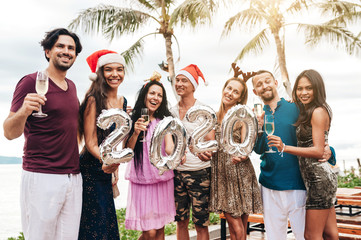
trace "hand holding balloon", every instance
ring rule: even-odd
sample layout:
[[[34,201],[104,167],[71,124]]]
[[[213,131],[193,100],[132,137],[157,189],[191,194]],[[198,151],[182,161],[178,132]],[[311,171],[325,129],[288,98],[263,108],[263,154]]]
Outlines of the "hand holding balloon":
[[[105,164],[102,165],[102,169],[104,172],[109,174],[115,172],[118,168],[120,164],[119,163],[116,163],[112,164],[109,165]]]
[[[198,155],[197,156],[201,161],[205,161],[206,162],[211,160],[212,156],[212,152],[208,151],[205,152],[196,154]]]
[[[248,156],[240,156],[242,157],[233,156],[231,160],[233,163],[233,164],[237,164],[248,159]]]

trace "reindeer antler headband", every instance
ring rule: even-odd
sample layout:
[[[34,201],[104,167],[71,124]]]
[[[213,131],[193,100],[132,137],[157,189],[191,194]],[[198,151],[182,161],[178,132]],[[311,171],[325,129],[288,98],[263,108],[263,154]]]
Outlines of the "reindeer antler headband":
[[[237,65],[236,67],[236,63],[232,63],[231,65],[234,71],[234,77],[237,78],[238,78],[239,75],[242,75],[243,81],[245,82],[250,78],[256,75],[256,72],[251,72],[243,73],[243,72]]]

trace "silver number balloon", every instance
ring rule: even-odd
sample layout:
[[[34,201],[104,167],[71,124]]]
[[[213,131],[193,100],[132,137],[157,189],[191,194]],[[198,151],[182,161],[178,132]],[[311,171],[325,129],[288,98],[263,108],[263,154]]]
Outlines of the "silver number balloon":
[[[159,174],[162,175],[166,171],[170,169],[175,169],[180,164],[181,160],[185,153],[186,147],[186,131],[183,125],[179,119],[171,117],[166,117],[159,122],[154,131],[152,135],[149,151],[150,161],[155,167],[159,169]],[[166,134],[172,134],[175,140],[174,145],[175,143],[174,149],[172,154],[168,156],[164,156],[162,153],[162,143]]]
[[[188,140],[188,145],[191,152],[195,155],[202,152],[211,151],[216,151],[218,147],[218,144],[216,140],[202,141],[206,135],[208,133],[214,128],[217,121],[216,114],[213,109],[207,106],[199,105],[190,108],[187,112],[185,116],[188,121],[193,122],[197,120],[201,121],[203,123],[193,131],[190,136]]]
[[[118,109],[110,109],[106,110],[104,109],[98,117],[97,122],[97,126],[102,129],[107,129],[112,126],[113,123],[115,123],[115,128],[103,141],[99,146],[100,150],[100,155],[102,160],[104,164],[108,165],[116,163],[124,163],[129,161],[133,158],[134,154],[132,149],[128,148],[123,149],[119,151],[116,151],[116,148],[119,144],[126,136],[129,132],[132,125],[132,121],[129,116],[125,111]]]
[[[258,125],[257,124],[257,120],[253,112],[250,108],[245,105],[237,105],[229,109],[224,118],[222,122],[221,131],[221,144],[224,150],[231,155],[240,156],[244,156],[248,155],[252,152],[257,136]],[[239,121],[244,123],[246,133],[246,137],[242,143],[238,143],[234,142],[233,134],[234,126]]]

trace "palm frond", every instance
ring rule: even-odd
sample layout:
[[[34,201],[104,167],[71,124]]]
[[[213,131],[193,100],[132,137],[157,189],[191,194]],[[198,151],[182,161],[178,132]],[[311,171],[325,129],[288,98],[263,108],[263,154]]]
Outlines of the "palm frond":
[[[291,5],[286,9],[286,13],[294,14],[299,12],[303,10],[303,9],[308,10],[309,6],[307,1],[303,0],[294,0],[296,1],[292,1]]]
[[[322,42],[322,40],[332,44],[338,48],[346,51],[350,55],[356,54],[357,56],[361,51],[361,39],[348,30],[342,27],[329,25],[322,25],[302,24],[298,24],[298,31],[303,31],[305,34],[305,44],[313,47]]]
[[[190,23],[191,26],[194,27],[198,24],[204,24],[207,22],[211,23],[211,16],[214,10],[216,5],[213,0],[186,0],[174,10],[172,14],[171,13],[170,24],[171,26],[175,25],[179,23],[183,27]]]
[[[132,33],[137,30],[147,22],[151,18],[156,19],[152,16],[146,13],[132,9],[122,8],[117,7],[109,5],[100,5],[94,8],[89,8],[81,12],[78,17],[73,20],[69,26],[70,29],[76,29],[81,27],[85,33],[97,32],[97,33],[101,32],[106,38],[112,40],[115,36],[119,36],[125,33]]]
[[[259,33],[250,41],[246,44],[246,45],[238,55],[235,60],[236,62],[242,60],[247,54],[252,53],[256,54],[256,55],[262,52],[265,46],[267,46],[269,43],[268,34],[267,32],[268,28],[265,28]]]
[[[144,0],[138,0],[139,3],[144,6],[148,9],[152,11],[156,10],[156,9],[152,4],[150,1]]]
[[[315,6],[317,6],[321,11],[322,15],[326,15],[330,14],[334,16],[347,15],[352,14],[360,10],[361,6],[360,4],[350,2],[346,1],[321,1],[323,2],[316,3]]]
[[[253,8],[249,8],[238,13],[232,17],[226,22],[222,33],[222,37],[224,37],[228,35],[231,31],[233,27],[237,27],[248,26],[250,30],[251,29],[263,23],[264,19],[260,12]]]
[[[334,18],[324,23],[325,25],[329,25],[342,26],[346,27],[348,23],[352,24],[353,23],[357,23],[360,19],[361,21],[361,11],[356,11],[358,12],[353,12],[348,14],[344,14],[339,16],[334,17]]]
[[[144,38],[150,35],[154,35],[159,33],[156,32],[154,33],[150,33],[143,36],[134,43],[133,45],[123,52],[121,54],[124,58],[127,66],[132,70],[134,69],[134,63],[136,59],[141,58],[143,52],[144,44]]]

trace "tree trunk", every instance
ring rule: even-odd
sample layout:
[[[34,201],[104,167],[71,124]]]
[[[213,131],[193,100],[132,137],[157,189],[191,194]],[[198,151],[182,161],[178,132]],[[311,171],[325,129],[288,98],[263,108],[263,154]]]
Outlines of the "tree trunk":
[[[170,79],[173,92],[177,101],[180,99],[176,92],[175,87],[175,73],[173,56],[172,47],[172,43],[171,39],[172,35],[168,34],[166,34],[165,39],[166,54],[167,60],[169,77]]]
[[[286,66],[285,50],[284,45],[281,40],[279,36],[279,30],[273,32],[274,37],[277,49],[277,51],[278,61],[281,73],[283,84],[285,88],[287,94],[292,98],[292,89],[291,84],[289,80],[289,77],[288,72]]]

